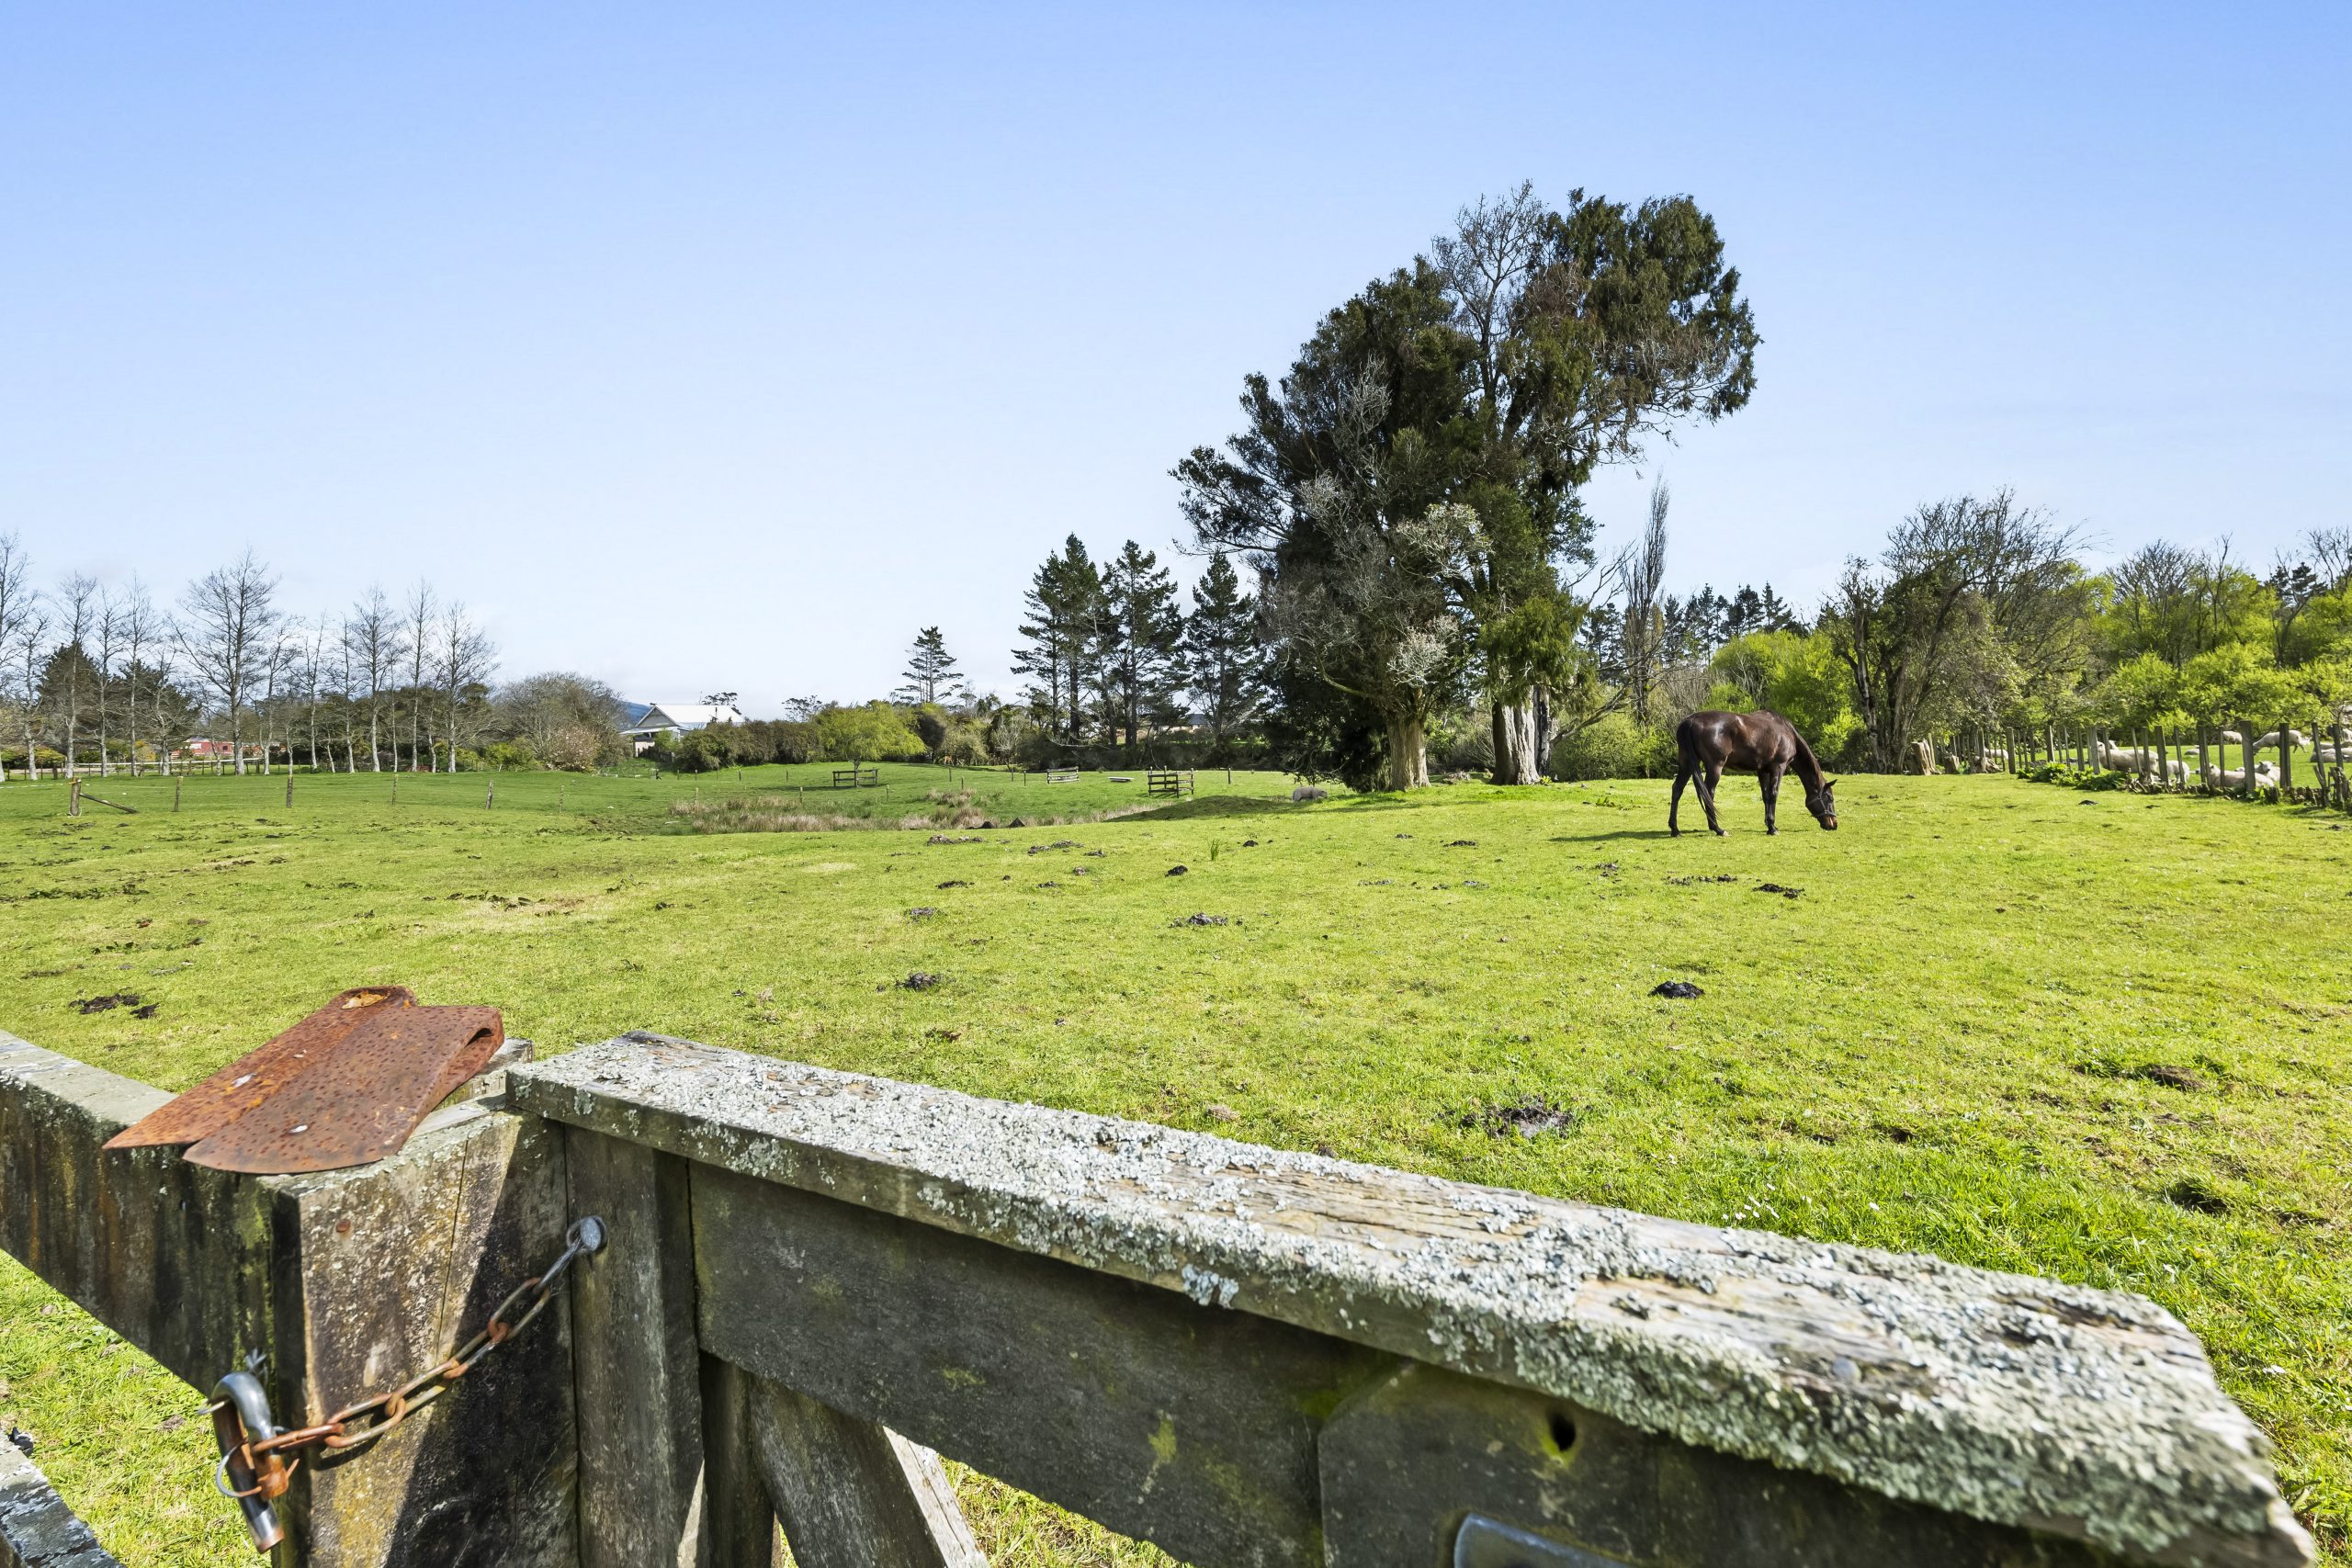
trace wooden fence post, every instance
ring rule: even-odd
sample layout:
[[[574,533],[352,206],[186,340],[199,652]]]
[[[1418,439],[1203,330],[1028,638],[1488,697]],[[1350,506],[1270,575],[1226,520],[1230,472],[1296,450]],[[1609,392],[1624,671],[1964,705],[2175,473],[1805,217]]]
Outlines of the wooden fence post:
[[[2282,804],[2290,799],[2292,787],[2292,728],[2290,722],[2281,722],[2278,727],[2278,747],[2280,756],[2279,773]]]
[[[309,1425],[445,1359],[518,1283],[548,1267],[565,1234],[560,1136],[545,1122],[461,1105],[392,1156],[368,1167],[295,1177],[242,1177],[191,1165],[168,1149],[103,1150],[106,1140],[171,1097],[0,1032],[0,1247],[201,1393],[254,1351],[281,1427]],[[350,1458],[302,1464],[278,1507],[288,1543],[279,1561],[312,1568],[415,1568],[441,1562],[575,1568],[571,1355],[565,1314],[559,1309],[486,1359],[448,1395]]]
[[[2347,732],[2340,708],[2333,728],[2335,745],[2334,775],[2341,803],[2346,811],[2352,811],[2352,792],[2346,789],[2347,768],[2352,768],[2352,754],[2347,754],[2346,739]]]
[[[2238,722],[2243,761],[2242,796],[2250,800],[2256,797],[2256,740],[2258,737],[2249,723],[2241,717]]]

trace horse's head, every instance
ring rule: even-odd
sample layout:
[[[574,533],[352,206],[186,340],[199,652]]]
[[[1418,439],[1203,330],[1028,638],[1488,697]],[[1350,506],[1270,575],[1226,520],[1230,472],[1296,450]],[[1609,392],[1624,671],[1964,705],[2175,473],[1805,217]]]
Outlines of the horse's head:
[[[1838,823],[1834,796],[1835,781],[1825,776],[1818,789],[1806,791],[1805,806],[1825,830],[1837,830]]]

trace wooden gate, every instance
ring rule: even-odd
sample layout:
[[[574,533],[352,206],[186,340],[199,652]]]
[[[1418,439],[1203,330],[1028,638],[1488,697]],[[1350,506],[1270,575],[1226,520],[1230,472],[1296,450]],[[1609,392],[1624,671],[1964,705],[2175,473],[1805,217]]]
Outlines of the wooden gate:
[[[279,1409],[311,1418],[437,1354],[560,1243],[569,1215],[602,1215],[611,1242],[571,1272],[568,1308],[366,1456],[304,1469],[288,1496],[289,1565],[768,1568],[781,1528],[799,1565],[979,1562],[939,1461],[944,1454],[1199,1564],[1549,1565],[2303,1564],[2312,1549],[2279,1495],[2260,1434],[2217,1387],[2199,1345],[2144,1299],[1824,1243],[1693,1224],[634,1034],[511,1070],[504,1097],[459,1108],[387,1162],[327,1177],[239,1178],[97,1145],[161,1094],[0,1035],[0,1244],[199,1387],[259,1347]]]

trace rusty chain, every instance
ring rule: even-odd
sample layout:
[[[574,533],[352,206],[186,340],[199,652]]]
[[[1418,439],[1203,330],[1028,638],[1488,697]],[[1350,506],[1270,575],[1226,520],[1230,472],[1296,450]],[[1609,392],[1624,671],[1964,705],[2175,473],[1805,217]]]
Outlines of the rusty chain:
[[[600,1252],[606,1242],[602,1219],[586,1215],[568,1228],[565,1249],[544,1272],[525,1281],[498,1304],[481,1330],[446,1359],[397,1388],[346,1405],[320,1424],[254,1437],[239,1401],[225,1394],[206,1406],[220,1431],[223,1414],[230,1414],[239,1441],[222,1438],[222,1453],[214,1476],[216,1487],[231,1498],[269,1500],[284,1494],[301,1461],[299,1451],[317,1446],[332,1455],[365,1448],[443,1395],[484,1358],[529,1324],[544,1310],[565,1272],[581,1255]],[[252,1477],[253,1484],[240,1489],[230,1484],[232,1463]],[[241,1379],[250,1381],[250,1373],[232,1373],[222,1386]]]

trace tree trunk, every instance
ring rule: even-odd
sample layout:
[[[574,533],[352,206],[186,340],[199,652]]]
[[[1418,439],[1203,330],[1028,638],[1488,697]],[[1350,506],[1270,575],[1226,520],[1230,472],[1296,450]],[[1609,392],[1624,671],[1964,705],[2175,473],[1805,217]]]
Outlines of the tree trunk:
[[[1386,731],[1390,789],[1404,791],[1427,786],[1429,782],[1425,748],[1425,721],[1419,715],[1391,719]]]
[[[1498,784],[1527,784],[1538,782],[1543,773],[1538,754],[1536,705],[1532,699],[1517,704],[1496,703],[1492,707],[1493,766],[1492,782]]]

